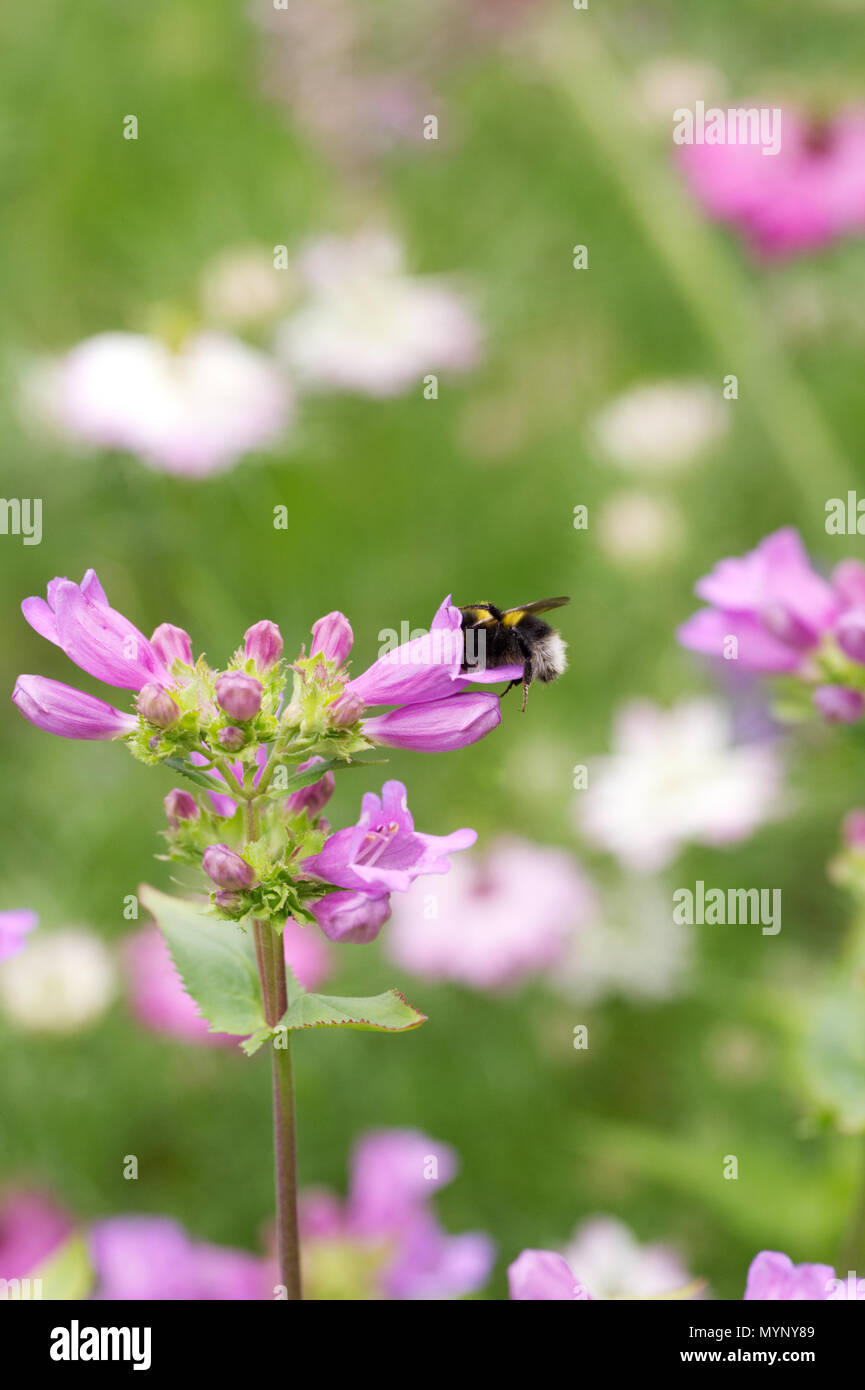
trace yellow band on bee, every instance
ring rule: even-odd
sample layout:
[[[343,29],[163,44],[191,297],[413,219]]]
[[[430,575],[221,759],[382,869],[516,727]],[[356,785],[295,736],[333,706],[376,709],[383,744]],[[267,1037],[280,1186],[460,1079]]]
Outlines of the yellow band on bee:
[[[516,610],[504,614],[502,621],[503,625],[508,626],[515,626],[519,624],[525,615],[525,610]]]

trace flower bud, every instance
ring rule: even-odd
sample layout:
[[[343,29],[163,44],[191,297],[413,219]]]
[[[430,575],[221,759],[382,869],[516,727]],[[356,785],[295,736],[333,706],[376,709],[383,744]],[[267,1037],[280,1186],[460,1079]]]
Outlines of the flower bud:
[[[242,729],[235,726],[229,726],[220,730],[217,736],[218,742],[226,751],[235,752],[243,748],[247,741],[247,736]]]
[[[329,712],[331,723],[334,727],[346,727],[355,723],[361,716],[365,707],[362,699],[353,693],[343,692],[329,707]]]
[[[217,700],[224,712],[234,719],[245,721],[252,719],[260,709],[262,697],[262,685],[256,678],[237,672],[226,672],[218,678],[216,686]]]
[[[179,706],[161,685],[152,682],[144,685],[140,690],[137,702],[138,712],[146,721],[161,728],[168,728],[176,722],[180,715]]]
[[[224,843],[209,846],[204,852],[202,863],[205,872],[221,889],[234,890],[242,890],[250,888],[255,883],[255,874],[250,865]]]
[[[813,700],[815,706],[824,719],[831,722],[848,723],[856,722],[862,715],[865,704],[865,697],[861,692],[836,684],[823,684],[814,691]]]
[[[836,637],[840,648],[846,655],[859,664],[865,665],[865,609],[854,609],[843,614],[838,620],[836,627]]]
[[[310,652],[311,656],[320,655],[341,665],[347,658],[353,645],[353,632],[347,619],[340,611],[334,611],[316,621],[312,628],[313,641]]]
[[[166,815],[171,826],[175,829],[181,821],[198,819],[200,813],[198,805],[193,796],[185,790],[173,789],[164,799],[164,804]]]
[[[308,813],[310,820],[314,820],[330,798],[335,788],[335,778],[332,771],[326,771],[319,780],[291,794],[286,802],[286,809],[289,814],[299,814],[304,811]],[[302,772],[325,760],[316,756],[299,765],[298,772]]]
[[[187,665],[193,664],[191,641],[190,637],[184,630],[169,623],[162,623],[155,629],[151,639],[151,644],[166,667],[170,670],[174,661],[178,660]]]
[[[283,650],[284,643],[278,626],[270,620],[261,620],[245,632],[245,650],[247,657],[252,658],[259,669],[266,670],[273,666],[279,659]]]
[[[214,899],[216,904],[223,910],[230,913],[239,911],[243,905],[243,895],[235,891],[219,889],[215,894]]]

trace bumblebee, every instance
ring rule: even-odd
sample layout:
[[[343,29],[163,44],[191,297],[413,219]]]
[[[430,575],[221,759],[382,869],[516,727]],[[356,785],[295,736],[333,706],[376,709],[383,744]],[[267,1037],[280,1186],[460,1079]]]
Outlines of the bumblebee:
[[[463,672],[470,676],[473,669],[490,669],[518,666],[522,667],[522,676],[510,680],[504,693],[521,683],[523,687],[522,712],[526,709],[528,690],[533,678],[546,683],[558,678],[566,668],[565,643],[557,631],[537,615],[569,603],[569,597],[555,597],[536,601],[503,611],[491,603],[485,602],[460,607],[465,642]]]

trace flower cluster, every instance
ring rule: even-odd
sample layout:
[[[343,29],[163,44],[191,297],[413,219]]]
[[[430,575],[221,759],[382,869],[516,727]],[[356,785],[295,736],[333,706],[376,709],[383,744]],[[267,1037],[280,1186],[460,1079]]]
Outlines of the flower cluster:
[[[694,614],[678,631],[679,642],[692,650],[737,661],[741,667],[757,672],[794,677],[798,691],[807,691],[822,718],[836,722],[856,722],[865,711],[865,565],[852,558],[840,562],[827,580],[813,569],[797,532],[789,527],[768,535],[745,557],[725,559],[696,584],[696,594],[710,605]]]
[[[380,796],[366,794],[357,824],[334,833],[322,814],[334,787],[333,771],[379,745],[434,752],[459,748],[480,739],[501,721],[499,695],[469,688],[460,613],[447,597],[435,614],[429,632],[383,654],[370,668],[351,678],[347,666],[354,636],[345,615],[332,611],[313,625],[311,645],[289,665],[283,661],[283,639],[276,624],[266,619],[253,625],[223,671],[194,656],[189,634],[168,622],[159,625],[149,639],[111,605],[93,569],[77,584],[59,577],[49,584],[46,598],[30,597],[21,606],[28,623],[87,673],[113,687],[136,692],[134,710],[124,711],[92,695],[38,675],[19,676],[12,700],[29,721],[53,734],[80,739],[122,739],[140,762],[167,765],[188,777],[198,794],[177,788],[166,797],[168,858],[200,866],[212,884],[212,905],[218,915],[237,921],[261,916],[282,925],[288,917],[318,925],[331,940],[370,942],[388,918],[390,893],[405,891],[420,874],[447,872],[450,853],[473,844],[476,833],[466,828],[442,837],[416,832],[402,783],[386,782]],[[511,669],[472,672],[472,680],[509,679]]]

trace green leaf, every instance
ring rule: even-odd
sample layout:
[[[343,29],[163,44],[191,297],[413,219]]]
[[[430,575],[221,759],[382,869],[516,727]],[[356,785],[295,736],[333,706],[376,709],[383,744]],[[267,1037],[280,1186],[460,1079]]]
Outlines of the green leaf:
[[[413,1029],[427,1021],[427,1017],[412,1007],[398,990],[393,989],[376,996],[360,998],[327,996],[309,993],[299,993],[291,1001],[277,1028],[292,1030],[317,1027],[345,1027],[363,1030],[391,1032],[401,1032]]]
[[[192,765],[177,757],[171,757],[163,760],[162,765],[173,769],[195,784],[213,792],[224,795],[229,795],[230,791],[224,782],[220,782],[211,777],[204,771]]]
[[[332,770],[383,765],[388,759],[353,759],[349,761],[342,758],[330,757],[301,772],[294,773],[277,787],[271,786],[266,794],[273,799],[281,799],[320,780],[325,773]],[[305,753],[305,757],[311,756]]]
[[[164,936],[185,988],[198,1005],[200,1013],[210,1022],[210,1031],[243,1036],[254,1034],[265,1025],[254,943],[251,932],[244,932],[236,924],[202,915],[197,904],[171,897],[147,885],[141,885],[138,898],[155,919]]]

